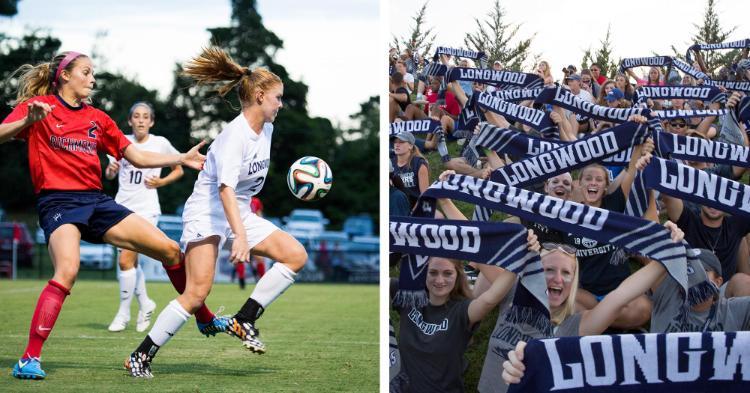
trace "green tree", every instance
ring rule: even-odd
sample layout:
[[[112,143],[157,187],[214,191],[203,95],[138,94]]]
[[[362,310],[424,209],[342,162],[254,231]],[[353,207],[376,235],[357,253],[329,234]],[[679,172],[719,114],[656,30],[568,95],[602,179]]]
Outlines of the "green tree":
[[[735,26],[726,31],[721,25],[716,9],[716,0],[708,0],[701,25],[693,24],[697,31],[691,38],[691,41],[688,46],[695,44],[709,44],[731,41],[730,35],[738,28]],[[737,56],[740,50],[722,51],[711,50],[713,51],[702,51],[701,53],[707,68],[706,72],[713,75],[717,70],[723,66],[732,64],[733,61]],[[682,60],[685,60],[684,52],[680,52],[672,45],[675,56]]]
[[[607,78],[612,79],[617,71],[619,62],[614,60],[612,53],[611,30],[611,26],[608,26],[606,34],[603,40],[600,41],[600,47],[592,53],[592,49],[590,48],[585,51],[581,64],[581,68],[589,68],[591,64],[596,63],[601,66],[602,74],[603,75],[607,76]]]
[[[32,30],[17,38],[0,35],[0,81],[0,97],[3,101],[0,105],[0,119],[5,118],[12,110],[10,103],[15,100],[15,94],[18,84],[17,75],[11,76],[19,67],[25,64],[34,64],[51,59],[60,47],[61,42],[47,33],[36,30]],[[0,188],[0,199],[4,208],[9,209],[29,208],[35,201],[28,165],[28,151],[27,146],[24,142],[12,141],[0,145],[0,171],[4,186]]]
[[[429,1],[426,1],[412,18],[414,24],[411,28],[407,36],[399,38],[393,36],[393,45],[400,53],[403,45],[404,49],[408,49],[413,53],[419,53],[426,57],[429,56],[435,38],[435,34],[433,34],[433,28],[429,28],[425,30],[425,26],[426,12]]]
[[[361,172],[358,167],[343,167],[338,164],[339,147],[335,143],[342,135],[342,131],[335,129],[328,119],[309,117],[306,106],[307,85],[291,79],[284,67],[274,62],[274,55],[283,45],[282,40],[263,25],[261,16],[257,12],[255,0],[232,0],[232,15],[229,27],[210,28],[211,43],[224,49],[240,64],[252,67],[264,66],[279,76],[284,84],[284,106],[274,123],[275,131],[272,144],[272,162],[264,188],[259,196],[265,203],[266,214],[270,216],[287,215],[293,208],[317,208],[322,210],[334,225],[340,224],[344,214],[351,212],[360,196],[345,186],[346,182],[338,179],[347,172]],[[190,87],[190,81],[176,73],[175,86],[167,100],[173,103],[190,117],[195,136],[214,138],[225,122],[231,121],[238,114],[240,106],[236,94],[230,94],[225,98],[220,97],[208,87]],[[302,202],[291,196],[286,184],[287,171],[292,162],[303,156],[317,156],[328,162],[334,172],[334,184],[331,193],[323,200],[313,203]],[[346,203],[340,203],[339,192],[346,198]],[[376,179],[377,170],[368,175]],[[367,159],[377,160],[377,153]]]
[[[18,11],[17,6],[18,0],[0,0],[0,15],[5,16],[11,16],[16,15]]]
[[[464,39],[464,42],[468,49],[485,52],[489,59],[490,63],[499,60],[509,69],[518,71],[528,56],[531,43],[535,35],[526,39],[518,39],[515,44],[510,43],[517,38],[517,36],[520,24],[505,23],[506,14],[504,10],[501,6],[499,0],[495,0],[493,8],[491,12],[487,14],[488,19],[484,21],[475,18],[477,30],[473,33],[467,33]]]

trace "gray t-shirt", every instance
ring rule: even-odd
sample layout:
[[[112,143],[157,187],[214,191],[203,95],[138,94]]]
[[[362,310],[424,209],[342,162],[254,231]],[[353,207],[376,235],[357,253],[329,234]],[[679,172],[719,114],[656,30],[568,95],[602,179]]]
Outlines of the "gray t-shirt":
[[[442,306],[429,305],[421,309],[411,307],[400,310],[399,350],[401,357],[401,365],[408,378],[408,392],[464,392],[463,373],[467,365],[464,354],[473,331],[468,319],[468,308],[470,300],[450,301]]]
[[[507,353],[515,348],[518,341],[522,340],[527,342],[532,339],[546,338],[538,330],[531,326],[524,324],[512,324],[505,321],[505,314],[511,304],[515,290],[515,286],[500,305],[500,314],[489,340],[487,352],[478,386],[478,391],[484,393],[505,393],[509,387],[501,378],[503,362],[507,360]],[[554,333],[554,337],[578,336],[582,313],[577,313],[570,316],[557,326]]]
[[[687,317],[687,326],[680,327],[677,320],[682,304],[681,298],[677,295],[679,290],[676,281],[666,277],[652,295],[653,304],[650,329],[650,333],[662,333],[679,331],[692,332],[701,332],[711,312],[711,308],[702,312],[690,311]],[[750,330],[750,297],[744,297],[726,298],[719,295],[719,300],[714,304],[715,308],[714,316],[708,324],[706,331],[733,331]]]

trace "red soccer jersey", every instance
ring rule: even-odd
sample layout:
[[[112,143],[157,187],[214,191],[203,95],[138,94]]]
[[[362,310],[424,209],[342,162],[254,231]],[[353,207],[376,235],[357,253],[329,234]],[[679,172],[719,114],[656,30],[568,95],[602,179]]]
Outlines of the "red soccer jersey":
[[[71,107],[55,96],[49,95],[36,97],[17,105],[11,113],[2,122],[9,123],[25,118],[28,112],[27,102],[39,101],[55,106],[50,114],[44,119],[35,123],[21,131],[15,138],[26,140],[28,144],[29,165],[36,194],[43,190],[102,190],[100,161],[97,152],[102,151],[119,160],[127,146],[131,143],[108,115],[92,106],[84,104],[78,108]]]

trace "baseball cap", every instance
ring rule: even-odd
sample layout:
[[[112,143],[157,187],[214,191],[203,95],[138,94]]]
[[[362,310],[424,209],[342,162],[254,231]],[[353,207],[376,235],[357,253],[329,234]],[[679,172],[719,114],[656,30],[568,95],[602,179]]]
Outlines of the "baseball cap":
[[[581,80],[581,76],[578,74],[571,74],[565,79],[570,80],[576,80],[580,81]]]
[[[415,144],[415,138],[411,132],[406,131],[402,131],[394,136],[396,138],[400,140],[411,144]]]
[[[720,262],[714,253],[707,249],[695,249],[692,251],[696,252],[699,259],[703,265],[704,269],[708,271],[712,271],[721,277],[722,273],[722,268]]]
[[[618,88],[613,88],[606,96],[606,101],[611,102],[619,100],[624,98],[624,95],[622,91]]]

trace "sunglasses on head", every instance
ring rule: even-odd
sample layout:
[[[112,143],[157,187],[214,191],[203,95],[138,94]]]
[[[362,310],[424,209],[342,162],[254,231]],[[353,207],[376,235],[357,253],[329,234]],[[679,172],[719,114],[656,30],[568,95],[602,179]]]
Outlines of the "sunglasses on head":
[[[559,250],[563,252],[572,256],[576,256],[577,249],[570,245],[551,242],[543,242],[542,245],[542,249],[548,251],[554,251]]]

